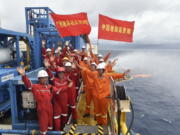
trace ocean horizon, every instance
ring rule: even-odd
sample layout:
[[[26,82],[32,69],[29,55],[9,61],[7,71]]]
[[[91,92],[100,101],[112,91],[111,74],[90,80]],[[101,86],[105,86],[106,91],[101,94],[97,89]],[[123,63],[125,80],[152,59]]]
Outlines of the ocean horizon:
[[[133,46],[119,46],[114,49],[114,46],[108,49],[99,49],[99,52],[103,54],[110,52],[112,53],[112,59],[118,58],[118,60],[114,70],[118,72],[122,72],[126,69],[131,69],[131,74],[140,74],[138,73],[146,74],[150,74],[153,76],[149,78],[138,78],[128,81],[122,83],[118,83],[118,85],[126,85],[128,95],[130,96],[134,107],[135,113],[135,118],[133,126],[133,130],[143,135],[169,135],[167,134],[176,135],[180,135],[180,128],[180,90],[179,92],[180,85],[179,81],[180,79],[180,46],[176,45],[172,46],[162,45],[154,46],[156,45],[137,46],[139,45]],[[132,115],[128,114],[128,124]]]

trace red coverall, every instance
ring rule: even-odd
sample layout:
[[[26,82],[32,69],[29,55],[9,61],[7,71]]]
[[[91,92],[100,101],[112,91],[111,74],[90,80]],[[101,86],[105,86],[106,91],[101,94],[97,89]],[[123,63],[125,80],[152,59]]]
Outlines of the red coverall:
[[[69,79],[72,80],[73,84],[71,88],[69,89],[68,94],[68,101],[70,109],[70,111],[72,114],[72,116],[73,120],[77,120],[76,104],[76,99],[77,95],[76,92],[77,94],[76,87],[76,83],[77,79],[78,79],[76,75],[79,75],[75,72],[77,71],[72,71],[74,70],[70,71],[66,71],[66,77],[67,75]]]
[[[67,122],[68,118],[68,92],[70,89],[68,86],[69,82],[67,77],[63,76],[65,77],[61,80],[59,78],[55,78],[49,69],[47,69],[48,75],[50,76],[51,80],[53,83],[53,84],[58,90],[54,95],[53,102],[54,118],[53,116],[54,120],[54,126],[55,130],[60,131],[58,130],[62,130]]]
[[[31,82],[25,74],[23,77],[22,75],[22,80],[29,90],[32,90],[34,96],[37,103],[37,112],[39,124],[41,134],[44,135],[46,134],[47,130],[52,130],[52,119],[53,113],[52,103],[52,95],[51,91],[55,92],[57,89],[48,84],[46,85],[36,84],[32,84]]]
[[[60,56],[56,56],[55,59],[55,61],[56,65],[62,67],[63,65],[63,63],[62,58],[64,58]]]
[[[49,59],[51,57],[47,56],[46,48],[42,48],[42,55],[44,59]],[[54,56],[54,48],[52,48],[52,51],[51,56]]]
[[[56,63],[55,59],[53,60],[51,60],[51,57],[54,57],[54,48],[52,48],[52,51],[50,56],[47,55],[46,48],[42,48],[42,53],[43,59],[48,61],[49,62],[51,66],[51,70],[55,72],[56,67]]]
[[[80,85],[80,81],[79,83],[80,77],[80,73],[79,69],[76,68],[72,70],[70,76],[69,75],[70,78],[74,83],[76,90],[76,97],[77,99],[78,92]]]
[[[65,51],[64,51],[59,55],[61,56],[55,56],[55,61],[56,65],[62,67],[63,65],[63,59],[66,55],[66,48]]]
[[[67,47],[64,47],[62,51],[63,56],[65,57],[68,51]]]

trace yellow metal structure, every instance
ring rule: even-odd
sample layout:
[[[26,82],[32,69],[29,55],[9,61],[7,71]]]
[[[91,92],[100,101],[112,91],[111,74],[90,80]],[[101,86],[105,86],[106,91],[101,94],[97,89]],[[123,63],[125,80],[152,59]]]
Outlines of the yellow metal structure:
[[[121,112],[121,119],[120,123],[122,135],[126,135],[127,131],[128,131],[128,130],[126,122],[126,112]],[[130,135],[129,132],[127,135]]]
[[[77,120],[79,126],[80,125],[92,125],[92,126],[97,124],[98,123],[94,120],[93,105],[92,103],[91,105],[91,113],[90,117],[88,117],[84,118],[83,116],[85,112],[86,103],[85,98],[85,93],[83,94],[81,94],[79,98],[79,103],[78,101],[77,107],[78,121]]]

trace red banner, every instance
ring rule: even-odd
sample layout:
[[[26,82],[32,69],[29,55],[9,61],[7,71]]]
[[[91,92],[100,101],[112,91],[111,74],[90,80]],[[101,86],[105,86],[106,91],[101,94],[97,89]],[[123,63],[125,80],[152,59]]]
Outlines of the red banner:
[[[134,23],[134,21],[130,22],[129,21],[125,21],[114,19],[111,18],[103,15],[99,14],[99,22],[98,39],[114,40],[121,41],[129,42],[133,42]]]
[[[89,34],[91,30],[91,27],[88,21],[87,14],[88,13],[80,13],[69,15],[60,15],[53,13],[50,14],[55,24],[57,29],[61,36],[61,37],[72,36],[78,36],[82,34]]]

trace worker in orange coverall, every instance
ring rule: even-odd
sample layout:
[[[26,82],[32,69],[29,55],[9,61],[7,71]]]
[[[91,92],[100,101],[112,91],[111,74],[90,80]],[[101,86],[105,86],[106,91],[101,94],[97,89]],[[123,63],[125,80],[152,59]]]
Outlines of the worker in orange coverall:
[[[46,135],[47,130],[51,130],[53,129],[52,124],[53,111],[52,104],[52,91],[53,93],[59,90],[57,89],[51,85],[48,84],[48,75],[46,71],[44,70],[40,70],[37,75],[39,82],[38,84],[32,84],[30,80],[28,78],[25,73],[25,69],[23,68],[17,68],[17,70],[20,74],[24,83],[29,90],[32,90],[32,92],[35,98],[37,105],[37,112],[39,124],[40,130],[41,135]]]
[[[91,102],[92,100],[93,102],[93,97],[94,83],[94,79],[87,74],[86,75],[86,70],[88,70],[87,67],[84,72],[84,76],[86,81],[86,88],[85,92],[86,104],[85,115],[84,113],[83,117],[88,117],[90,116]],[[93,72],[97,72],[96,70],[96,66],[97,66],[95,62],[93,62],[90,64],[90,68],[89,70],[91,70]]]
[[[54,129],[58,131],[62,130],[67,122],[68,118],[68,92],[72,86],[72,81],[71,81],[64,75],[65,69],[64,67],[57,67],[56,72],[56,76],[53,75],[49,67],[50,67],[50,64],[46,61],[45,60],[44,64],[48,73],[50,79],[55,87],[59,89],[54,95],[53,101],[54,119]]]
[[[96,119],[98,124],[101,125],[107,125],[107,116],[109,101],[108,97],[110,96],[110,77],[114,78],[112,79],[117,79],[124,78],[124,76],[130,71],[128,70],[124,73],[105,73],[105,65],[104,63],[97,65],[97,69],[98,73],[96,72],[90,71],[92,70],[87,70],[84,68],[80,67],[81,69],[86,70],[86,73],[89,76],[94,79],[94,81],[93,88],[94,86],[93,95],[94,102],[95,114],[95,119]]]
[[[84,57],[83,61],[80,60],[79,65],[85,68],[89,68],[89,62],[87,57]],[[87,91],[86,90],[86,84],[85,75],[83,70],[81,70],[81,75],[83,83],[83,92]]]
[[[105,68],[105,72],[109,73],[113,73],[113,71],[114,73],[113,68],[116,64],[116,61],[119,59],[115,59],[112,61],[108,61],[108,63],[107,63]]]

